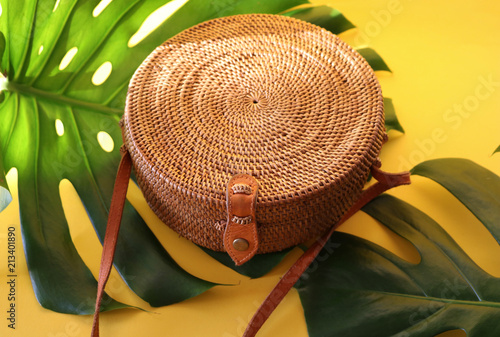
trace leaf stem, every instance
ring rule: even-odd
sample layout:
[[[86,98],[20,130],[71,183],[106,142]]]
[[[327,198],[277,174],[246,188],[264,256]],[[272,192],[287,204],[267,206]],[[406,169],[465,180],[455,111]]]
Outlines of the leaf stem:
[[[58,94],[53,93],[17,83],[7,81],[5,89],[9,91],[16,92],[23,94],[28,94],[28,95],[65,104],[72,106],[80,107],[88,110],[92,110],[111,114],[115,114],[119,115],[123,114],[123,109],[112,108],[101,104],[83,101]],[[2,89],[2,82],[0,82],[0,89]]]

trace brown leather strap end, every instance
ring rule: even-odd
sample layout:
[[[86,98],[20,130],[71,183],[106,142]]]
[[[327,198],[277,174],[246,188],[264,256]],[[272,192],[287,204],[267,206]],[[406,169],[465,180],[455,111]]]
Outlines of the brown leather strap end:
[[[237,266],[241,265],[251,259],[256,253],[258,249],[258,238],[256,218],[255,214],[257,193],[258,193],[258,183],[252,176],[245,174],[237,174],[231,178],[227,186],[227,209],[228,217],[226,229],[224,235],[224,245],[227,252]]]
[[[266,298],[252,318],[245,331],[243,337],[254,337],[259,330],[277,306],[320,252],[335,230],[339,226],[369,202],[382,193],[394,187],[411,183],[409,172],[394,173],[390,173],[383,171],[377,166],[373,165],[371,169],[373,177],[378,181],[363,191],[360,197],[357,201],[335,225],[313,244],[308,249],[292,266],[283,276],[275,287]]]
[[[106,230],[103,245],[103,249],[99,274],[98,287],[91,337],[99,337],[99,313],[101,309],[101,304],[104,293],[105,286],[109,277],[113,263],[117,240],[121,222],[130,177],[132,168],[132,164],[130,155],[124,148],[121,149],[122,157],[117,174],[111,202]]]

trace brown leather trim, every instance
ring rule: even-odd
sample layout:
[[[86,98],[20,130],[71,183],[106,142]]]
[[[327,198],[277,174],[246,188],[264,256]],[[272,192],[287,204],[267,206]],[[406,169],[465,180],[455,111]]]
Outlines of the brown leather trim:
[[[238,266],[251,259],[256,253],[258,249],[258,239],[257,226],[255,214],[257,193],[258,193],[258,183],[252,176],[245,174],[237,174],[231,178],[227,185],[227,211],[228,217],[227,224],[224,235],[224,247],[229,255]]]
[[[99,337],[99,314],[101,307],[102,297],[104,293],[104,289],[108,279],[113,262],[115,250],[125,202],[128,185],[132,167],[130,154],[126,150],[122,152],[122,158],[118,170],[116,178],[110,207],[106,231],[104,239],[102,255],[98,283],[98,287],[92,331],[91,337]]]

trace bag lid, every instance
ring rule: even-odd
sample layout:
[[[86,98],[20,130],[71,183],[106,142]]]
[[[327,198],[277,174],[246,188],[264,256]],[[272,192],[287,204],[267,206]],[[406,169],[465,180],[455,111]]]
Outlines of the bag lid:
[[[138,182],[150,206],[165,223],[182,235],[196,243],[214,250],[224,251],[223,236],[227,220],[226,199],[226,185],[233,175],[244,173],[253,176],[259,183],[256,211],[260,253],[276,251],[301,243],[322,233],[342,216],[359,196],[372,165],[376,160],[385,136],[382,94],[374,73],[363,57],[332,33],[312,24],[288,17],[262,14],[254,14],[220,18],[203,23],[181,32],[154,50],[137,70],[130,83],[123,123],[124,142],[131,155]]]

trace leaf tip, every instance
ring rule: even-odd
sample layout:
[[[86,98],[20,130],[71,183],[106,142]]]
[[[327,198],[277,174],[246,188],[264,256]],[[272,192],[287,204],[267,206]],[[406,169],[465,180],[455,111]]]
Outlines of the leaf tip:
[[[500,152],[500,144],[493,152],[491,155],[495,155],[493,154],[498,153]]]
[[[404,134],[405,132],[404,128],[403,127],[400,123],[397,117],[395,110],[394,105],[391,98],[384,97],[383,99],[385,116],[385,122],[386,132],[389,132],[391,130],[395,130],[400,132]]]

